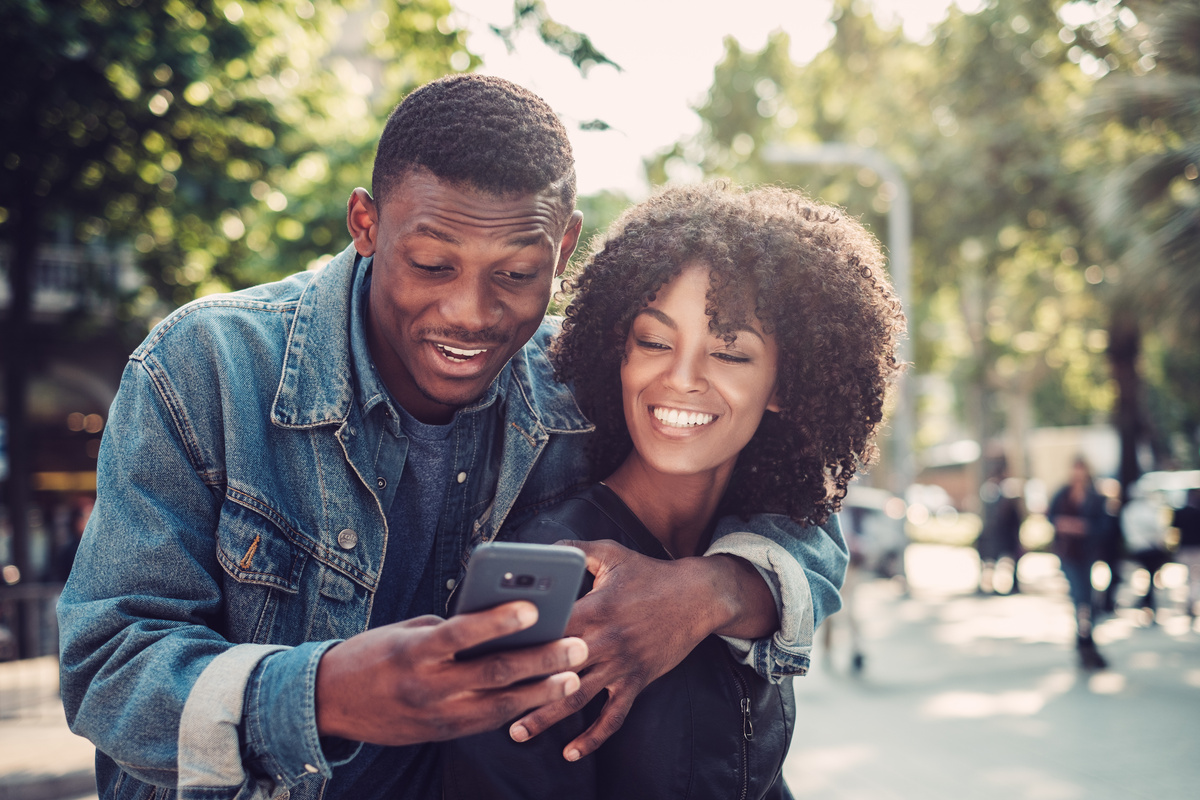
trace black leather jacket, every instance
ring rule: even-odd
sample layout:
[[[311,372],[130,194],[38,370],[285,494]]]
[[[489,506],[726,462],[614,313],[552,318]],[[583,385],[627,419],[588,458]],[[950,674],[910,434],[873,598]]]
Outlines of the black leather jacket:
[[[749,667],[736,661],[723,641],[711,635],[674,669],[649,685],[638,697],[621,729],[593,755],[571,764],[560,755],[567,744],[596,719],[605,698],[603,693],[583,710],[527,743],[517,744],[508,737],[507,728],[447,743],[443,748],[444,796],[453,800],[473,798],[520,798],[626,800],[631,798],[748,799],[780,800],[791,797],[782,779],[782,767],[794,729],[795,711],[790,678],[773,686]],[[595,540],[612,539],[644,554],[663,559],[671,557],[624,503],[609,488],[598,484],[538,516],[512,534],[517,541],[552,543],[561,539]]]

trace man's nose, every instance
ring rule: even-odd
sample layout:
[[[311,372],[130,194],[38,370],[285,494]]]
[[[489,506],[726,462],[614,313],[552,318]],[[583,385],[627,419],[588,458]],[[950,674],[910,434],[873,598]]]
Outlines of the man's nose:
[[[490,281],[485,278],[465,277],[447,286],[447,293],[441,304],[442,312],[447,326],[459,328],[470,331],[475,331],[490,327],[498,323],[503,313],[503,308]]]

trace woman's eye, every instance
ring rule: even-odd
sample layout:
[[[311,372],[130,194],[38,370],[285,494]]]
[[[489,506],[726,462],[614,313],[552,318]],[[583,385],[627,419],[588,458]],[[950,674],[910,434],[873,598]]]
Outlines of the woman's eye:
[[[637,345],[642,348],[652,350],[665,350],[669,349],[668,346],[660,342],[641,339],[634,339]]]
[[[748,363],[752,360],[748,357],[733,353],[720,351],[713,354],[715,358],[728,363],[734,363],[739,364],[744,363]]]

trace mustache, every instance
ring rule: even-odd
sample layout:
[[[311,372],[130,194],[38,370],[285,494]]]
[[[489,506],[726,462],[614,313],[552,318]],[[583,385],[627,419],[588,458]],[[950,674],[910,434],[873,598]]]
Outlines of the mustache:
[[[423,339],[447,339],[463,345],[498,346],[507,342],[510,337],[507,332],[498,327],[492,327],[479,330],[472,330],[457,328],[441,327],[437,328],[426,328],[419,331],[418,336]]]

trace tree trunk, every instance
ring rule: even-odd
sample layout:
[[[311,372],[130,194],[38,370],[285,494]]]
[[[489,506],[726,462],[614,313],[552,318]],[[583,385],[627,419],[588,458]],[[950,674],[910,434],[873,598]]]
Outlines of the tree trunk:
[[[1127,498],[1127,489],[1142,475],[1137,452],[1145,431],[1144,421],[1140,398],[1142,388],[1138,365],[1141,343],[1140,323],[1135,312],[1129,306],[1121,304],[1114,307],[1110,318],[1108,356],[1113,379],[1117,387],[1116,407],[1114,413],[1114,423],[1118,433],[1120,445],[1120,458],[1117,476],[1121,484],[1122,502]]]

